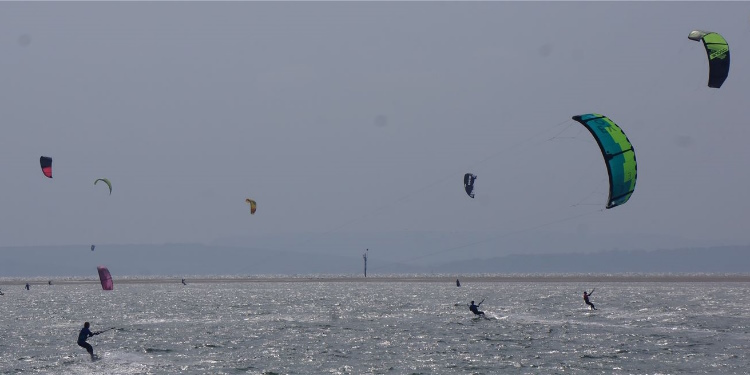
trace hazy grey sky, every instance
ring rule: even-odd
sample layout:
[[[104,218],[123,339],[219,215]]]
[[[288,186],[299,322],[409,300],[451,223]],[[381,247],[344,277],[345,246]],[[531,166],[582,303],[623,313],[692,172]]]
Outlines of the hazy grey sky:
[[[451,232],[479,231],[500,235],[524,229],[529,236],[550,232],[574,234],[658,235],[724,244],[750,244],[750,203],[745,199],[750,181],[750,2],[314,2],[0,3],[0,246],[117,243],[213,242],[222,238],[281,234],[442,231]],[[607,171],[592,137],[569,117],[588,112],[604,113],[620,125],[635,146],[639,181],[630,202],[619,208],[573,218],[605,207]],[[702,44],[686,38],[692,29],[718,31],[728,40],[731,52],[731,73],[721,90],[707,88],[707,58]],[[478,174],[476,200],[463,192],[462,177],[466,171]],[[44,178],[37,163],[40,155],[53,156],[53,180]],[[93,180],[105,176],[113,182],[112,196]],[[245,197],[258,201],[258,212],[251,217]]]

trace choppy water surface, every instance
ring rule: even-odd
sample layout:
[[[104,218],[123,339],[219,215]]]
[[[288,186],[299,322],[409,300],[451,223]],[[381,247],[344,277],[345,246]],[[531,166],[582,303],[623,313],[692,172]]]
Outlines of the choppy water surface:
[[[286,282],[158,284],[116,284],[114,292],[101,291],[95,284],[36,286],[27,292],[19,286],[4,286],[0,302],[0,373],[203,374],[544,374],[565,373],[646,374],[747,374],[750,368],[750,283],[600,283],[588,286],[578,283],[475,282],[456,285],[433,282],[351,282]],[[91,321],[93,331],[113,326],[119,329],[89,339],[102,359],[91,363],[85,350],[75,344],[82,322]],[[465,303],[485,299],[481,307],[491,319],[473,319]],[[592,299],[599,311],[587,311],[581,297],[583,289],[597,287]]]

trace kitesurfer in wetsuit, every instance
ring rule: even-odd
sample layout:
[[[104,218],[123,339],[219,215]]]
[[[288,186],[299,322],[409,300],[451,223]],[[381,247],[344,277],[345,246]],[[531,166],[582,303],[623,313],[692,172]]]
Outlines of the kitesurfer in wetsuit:
[[[182,282],[183,285],[187,285],[186,284],[184,277],[181,282]]]
[[[30,285],[31,284],[27,283],[26,282],[25,287],[26,290],[30,290]]]
[[[594,290],[593,288],[592,291],[589,293],[588,294],[585,290],[583,293],[583,299],[586,304],[589,305],[591,310],[597,310],[594,305],[594,304],[590,302],[589,297],[589,296],[593,294]]]
[[[471,312],[475,314],[476,315],[484,316],[484,312],[483,311],[479,311],[478,308],[484,301],[484,298],[480,303],[475,305],[475,302],[472,300],[470,305],[468,305]]]
[[[78,338],[77,344],[82,347],[86,349],[90,355],[92,360],[96,359],[93,352],[93,347],[85,341],[89,338],[89,337],[100,334],[102,331],[94,332],[93,333],[89,330],[90,324],[89,322],[85,322],[84,327],[80,332]]]

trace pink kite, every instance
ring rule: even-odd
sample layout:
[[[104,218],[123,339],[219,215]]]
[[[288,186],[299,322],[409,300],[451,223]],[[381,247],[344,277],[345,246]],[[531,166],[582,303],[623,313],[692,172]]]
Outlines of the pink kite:
[[[112,290],[113,288],[113,281],[110,273],[107,267],[102,266],[98,266],[97,268],[99,275],[100,280],[102,287],[103,290]]]

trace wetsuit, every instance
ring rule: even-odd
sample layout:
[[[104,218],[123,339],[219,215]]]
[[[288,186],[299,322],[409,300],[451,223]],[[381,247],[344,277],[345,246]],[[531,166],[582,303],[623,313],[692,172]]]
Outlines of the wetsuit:
[[[94,355],[93,352],[93,347],[89,344],[86,342],[87,338],[92,336],[95,334],[88,330],[90,329],[85,327],[80,331],[78,339],[77,344],[82,347],[85,348],[92,357],[92,359]]]
[[[484,312],[478,310],[478,305],[472,304],[469,307],[470,311],[476,315],[484,315]],[[481,301],[480,304],[481,306]]]
[[[585,291],[583,297],[585,303],[590,306],[591,309],[596,310],[594,304],[589,301],[589,296]]]

